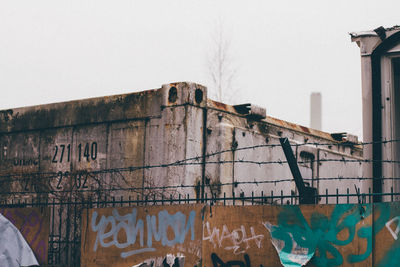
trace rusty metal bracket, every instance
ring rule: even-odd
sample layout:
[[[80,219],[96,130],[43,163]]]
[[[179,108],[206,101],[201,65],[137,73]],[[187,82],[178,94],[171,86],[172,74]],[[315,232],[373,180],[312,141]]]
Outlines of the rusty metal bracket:
[[[318,200],[317,193],[317,189],[312,187],[306,186],[300,172],[297,162],[290,144],[288,138],[279,138],[280,142],[288,163],[297,188],[299,192],[299,204],[317,204]]]

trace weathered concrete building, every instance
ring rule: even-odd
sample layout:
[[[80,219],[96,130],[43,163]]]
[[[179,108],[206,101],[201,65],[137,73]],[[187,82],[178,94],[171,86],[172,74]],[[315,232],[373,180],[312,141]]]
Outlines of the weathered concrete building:
[[[290,140],[302,174],[310,186],[317,188],[320,194],[333,193],[345,193],[348,188],[354,193],[354,186],[368,190],[358,179],[336,179],[362,177],[363,150],[354,136],[342,134],[333,135],[266,116],[265,110],[251,105],[230,106],[207,98],[207,87],[192,83],[170,83],[158,89],[134,93],[0,111],[0,173],[3,193],[18,191],[45,197],[60,194],[64,196],[74,192],[82,195],[93,194],[100,198],[106,191],[112,196],[139,198],[175,197],[179,194],[199,198],[209,196],[222,197],[260,195],[294,195],[296,188],[278,138],[286,137]],[[350,201],[357,201],[355,196]]]
[[[383,193],[390,193],[392,189],[396,193],[400,193],[400,183],[398,178],[400,177],[400,141],[400,53],[400,27],[397,26],[387,29],[380,27],[372,31],[351,33],[352,40],[360,47],[362,76],[363,124],[363,129],[364,141],[372,144],[365,146],[364,153],[365,158],[372,161],[364,165],[363,177],[373,177],[373,192],[378,194]],[[384,200],[390,200],[392,196],[388,195]],[[377,201],[381,200],[381,196],[375,196]],[[394,199],[398,200],[400,199],[397,195]]]

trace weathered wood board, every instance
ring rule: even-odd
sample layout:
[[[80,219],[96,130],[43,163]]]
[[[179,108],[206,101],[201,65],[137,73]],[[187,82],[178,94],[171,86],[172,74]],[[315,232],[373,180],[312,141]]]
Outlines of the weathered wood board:
[[[194,266],[199,263],[201,255],[202,205],[173,205],[169,206],[129,207],[91,209],[83,213],[82,241],[81,255],[81,266],[134,266],[150,260],[161,263],[167,255],[179,258],[184,258],[185,266]]]
[[[350,266],[357,265],[358,258],[352,259],[351,254],[359,255],[365,253],[368,243],[356,233],[361,229],[371,232],[371,216],[362,219],[357,205],[305,205],[300,207],[296,206],[258,206],[230,207],[218,206],[206,210],[203,227],[202,261],[204,266],[281,266],[280,258],[293,266],[302,261],[306,263],[306,258],[311,259],[307,266],[336,266],[343,264]],[[370,264],[371,260],[368,254],[363,264]],[[348,261],[349,257],[355,262]]]
[[[92,209],[85,213],[82,241],[82,266],[127,266],[135,266],[153,258],[154,263],[160,264],[167,255],[184,258],[184,262],[174,266],[201,266],[214,267],[237,266],[245,267],[256,266],[385,266],[398,266],[400,259],[400,244],[398,238],[400,231],[400,203],[373,204],[308,205],[294,206],[211,206],[193,205]]]

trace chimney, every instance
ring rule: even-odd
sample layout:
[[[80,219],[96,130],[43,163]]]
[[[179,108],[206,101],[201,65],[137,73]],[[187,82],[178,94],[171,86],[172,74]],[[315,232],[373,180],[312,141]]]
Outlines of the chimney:
[[[322,130],[322,114],[321,93],[319,92],[313,92],[312,94],[311,92],[310,103],[310,128],[312,128],[318,130]]]

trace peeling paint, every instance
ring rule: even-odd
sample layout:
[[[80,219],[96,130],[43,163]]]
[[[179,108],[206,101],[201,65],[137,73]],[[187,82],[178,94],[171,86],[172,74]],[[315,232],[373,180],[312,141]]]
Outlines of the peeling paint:
[[[133,267],[184,267],[185,260],[185,256],[181,254],[178,253],[176,256],[172,254],[168,254],[164,257],[151,258],[146,260],[139,264],[132,266]]]

